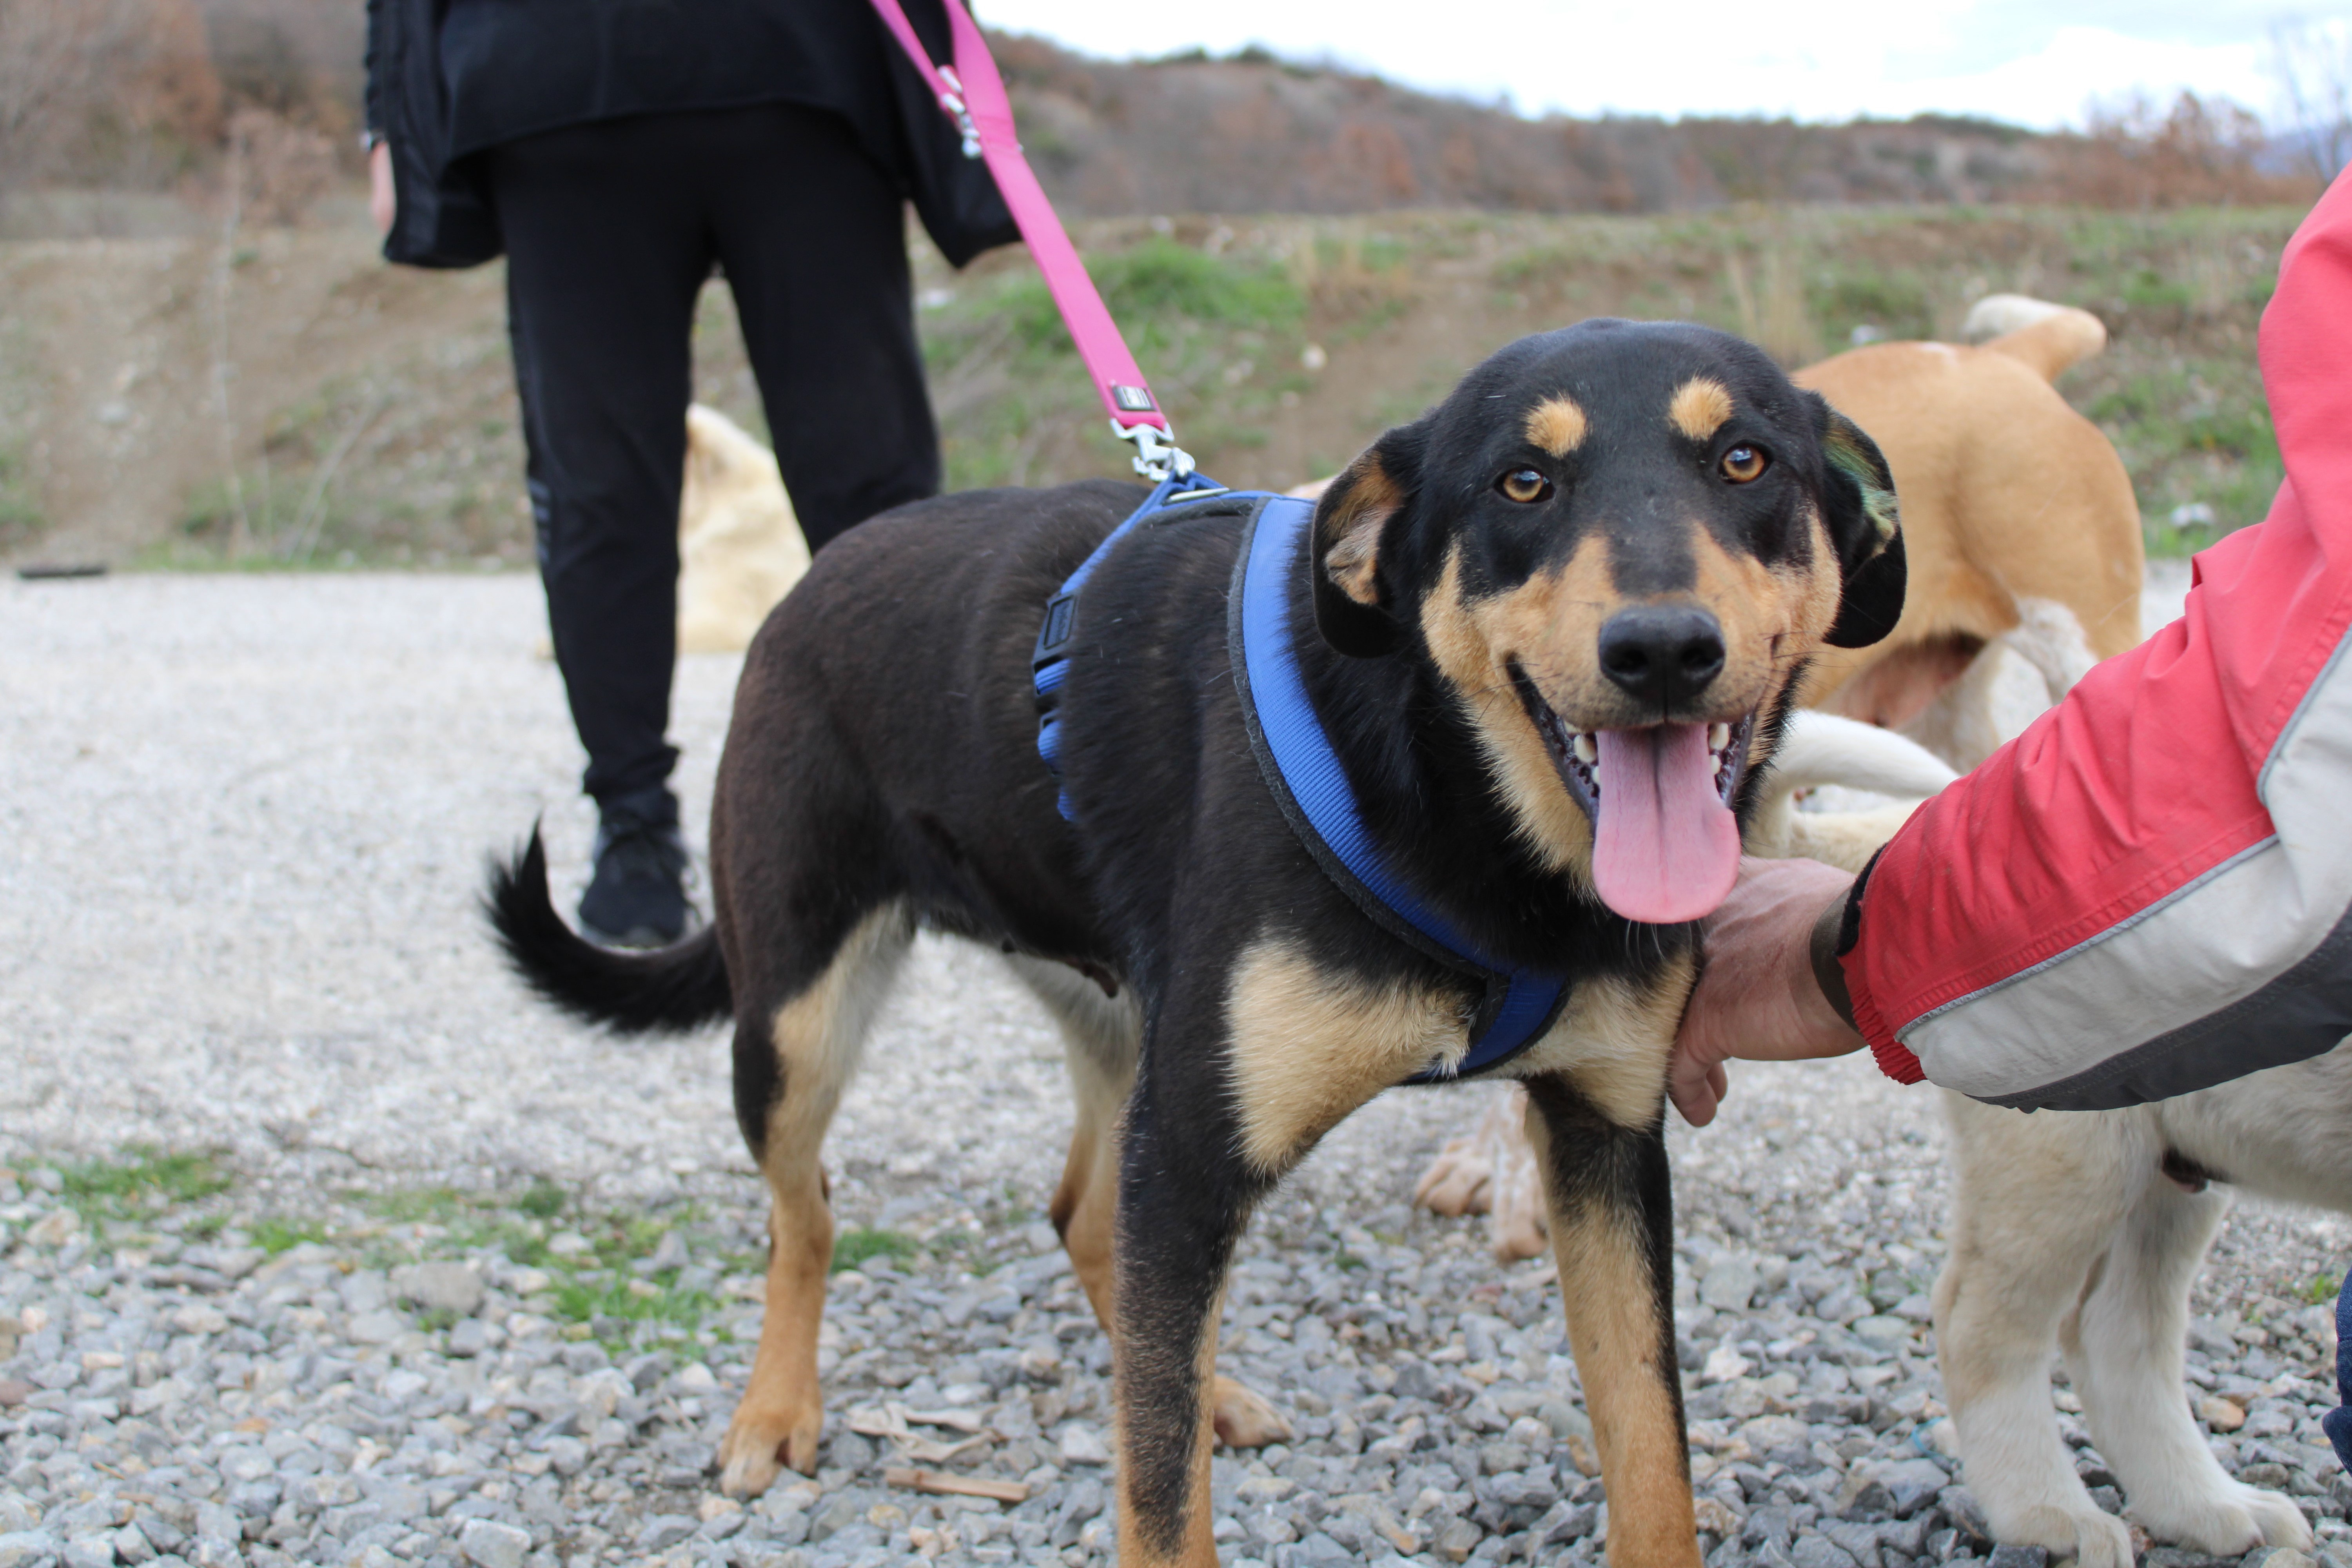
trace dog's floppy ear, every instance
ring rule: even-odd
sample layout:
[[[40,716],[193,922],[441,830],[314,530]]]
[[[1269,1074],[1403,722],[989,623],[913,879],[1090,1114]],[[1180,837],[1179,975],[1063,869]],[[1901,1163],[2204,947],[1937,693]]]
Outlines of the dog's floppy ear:
[[[1892,632],[1903,612],[1908,571],[1894,483],[1881,448],[1857,426],[1816,394],[1810,394],[1823,463],[1823,514],[1843,576],[1840,607],[1824,640],[1832,647],[1854,648],[1874,645]]]
[[[1416,425],[1391,429],[1357,458],[1324,491],[1315,513],[1311,554],[1311,576],[1318,630],[1328,645],[1344,655],[1358,658],[1380,657],[1397,651],[1405,643],[1402,629],[1392,612],[1380,573],[1381,538],[1389,523],[1408,508],[1418,479],[1423,433]]]

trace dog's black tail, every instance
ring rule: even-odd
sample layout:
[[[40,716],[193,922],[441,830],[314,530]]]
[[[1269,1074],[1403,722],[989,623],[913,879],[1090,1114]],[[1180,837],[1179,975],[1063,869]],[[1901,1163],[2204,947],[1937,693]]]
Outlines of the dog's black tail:
[[[539,995],[574,1016],[625,1033],[679,1032],[724,1018],[732,1013],[731,987],[715,931],[709,926],[667,948],[643,952],[618,952],[592,944],[567,925],[551,903],[541,837],[536,826],[524,847],[505,861],[493,858],[482,908],[510,965]]]

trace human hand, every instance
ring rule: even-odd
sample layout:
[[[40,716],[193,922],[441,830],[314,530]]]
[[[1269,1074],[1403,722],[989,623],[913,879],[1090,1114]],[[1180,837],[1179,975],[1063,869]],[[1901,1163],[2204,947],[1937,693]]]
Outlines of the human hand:
[[[1706,923],[1704,966],[1681,1023],[1669,1070],[1668,1092],[1683,1119],[1695,1127],[1709,1123],[1727,1089],[1727,1059],[1788,1060],[1839,1056],[1863,1047],[1864,1040],[1832,1007],[1815,976],[1811,955],[1811,933],[1825,910],[1843,902],[1854,880],[1850,874],[1812,860],[1743,858],[1736,888]]]
[[[370,150],[368,161],[371,187],[370,205],[371,215],[381,236],[388,236],[396,214],[396,195],[388,142],[378,140]]]

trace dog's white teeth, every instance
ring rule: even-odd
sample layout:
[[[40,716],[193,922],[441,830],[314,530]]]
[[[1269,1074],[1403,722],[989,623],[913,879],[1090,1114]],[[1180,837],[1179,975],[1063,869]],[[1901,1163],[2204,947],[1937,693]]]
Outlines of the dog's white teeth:
[[[1722,751],[1730,744],[1730,727],[1727,723],[1718,722],[1711,725],[1706,737],[1706,746],[1711,751]]]
[[[1579,731],[1574,736],[1573,750],[1578,760],[1589,766],[1597,764],[1598,757],[1597,747],[1591,735]]]

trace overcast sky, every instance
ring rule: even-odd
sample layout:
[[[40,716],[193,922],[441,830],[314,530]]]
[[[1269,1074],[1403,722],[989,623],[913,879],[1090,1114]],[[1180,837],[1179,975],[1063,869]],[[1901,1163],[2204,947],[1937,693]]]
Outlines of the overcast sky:
[[[2143,89],[2166,99],[2182,87],[2227,96],[2267,116],[2275,105],[2263,64],[2271,24],[2286,14],[2342,26],[2352,3],[2289,7],[2278,0],[1680,0],[1671,5],[1526,0],[1184,0],[1160,5],[1105,4],[1103,0],[980,0],[979,12],[992,26],[1045,36],[1088,55],[1146,58],[1200,46],[1221,54],[1256,43],[1291,58],[1328,59],[1419,88],[1492,100],[1506,95],[1520,112],[1792,115],[1814,121],[1940,111],[1983,115],[2037,127],[2081,124],[2087,102]]]

